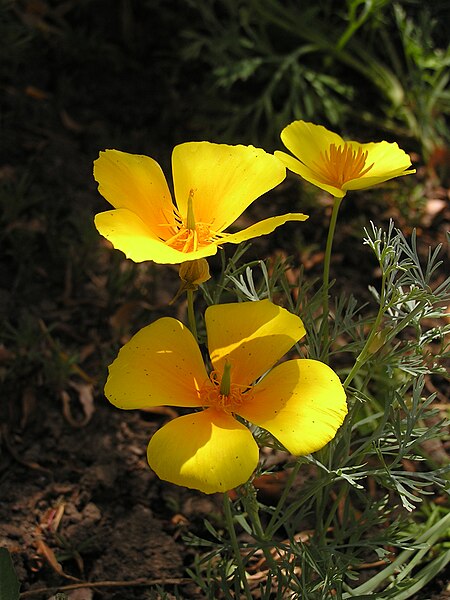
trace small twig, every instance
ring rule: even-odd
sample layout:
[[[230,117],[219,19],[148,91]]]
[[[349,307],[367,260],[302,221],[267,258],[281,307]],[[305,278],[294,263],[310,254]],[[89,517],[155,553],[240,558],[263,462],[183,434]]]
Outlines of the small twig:
[[[369,563],[363,563],[356,565],[352,565],[352,569],[356,570],[371,569],[378,567],[384,567],[392,562],[387,559],[383,559],[381,560],[376,561]]]
[[[126,581],[109,581],[87,582],[82,582],[68,585],[45,588],[39,588],[20,593],[20,598],[26,598],[41,594],[47,594],[62,591],[68,591],[76,589],[85,588],[110,587],[128,587],[147,586],[163,584],[172,585],[183,585],[188,583],[192,583],[192,580],[187,578],[169,579],[160,578],[151,580],[141,579]]]

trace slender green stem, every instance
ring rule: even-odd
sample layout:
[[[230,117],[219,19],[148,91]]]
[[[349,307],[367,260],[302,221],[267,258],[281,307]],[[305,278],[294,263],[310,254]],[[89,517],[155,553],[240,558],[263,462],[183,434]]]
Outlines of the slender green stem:
[[[194,307],[194,291],[187,289],[187,303],[188,321],[188,325],[191,332],[194,336],[197,342],[198,341],[198,337],[196,323]]]
[[[357,358],[350,372],[342,385],[346,389],[349,385],[357,373],[365,363],[368,357],[375,353],[371,349],[374,339],[377,334],[384,314],[386,309],[384,305],[383,296],[380,299],[380,307],[377,316],[370,333],[363,348]],[[425,302],[421,302],[402,321],[399,325],[391,330],[385,340],[377,347],[376,352],[388,341],[391,340],[415,318],[424,308]]]
[[[351,370],[347,376],[343,384],[345,390],[366,361],[368,356],[372,354],[371,348],[380,326],[386,309],[385,305],[386,285],[386,276],[383,272],[382,278],[378,312],[368,337]]]
[[[322,337],[323,343],[322,358],[327,361],[329,350],[329,326],[328,322],[329,304],[329,296],[328,298],[331,254],[334,236],[339,209],[343,198],[335,197],[330,222],[327,239],[325,253],[323,271],[323,276],[322,319]]]
[[[303,463],[298,459],[297,462],[293,468],[286,483],[282,494],[280,498],[276,507],[275,511],[272,516],[266,530],[268,536],[273,536],[273,528],[277,521],[280,513],[283,509],[287,500],[288,495],[295,480],[298,474],[299,469]]]
[[[240,496],[241,498],[250,521],[251,521],[255,535],[260,540],[262,549],[268,565],[272,571],[273,574],[276,574],[278,570],[278,565],[269,548],[274,545],[270,537],[264,530],[261,521],[259,511],[259,505],[256,497],[257,493],[253,483],[248,483],[245,487],[248,494]]]
[[[223,498],[223,502],[225,519],[237,567],[238,571],[244,590],[245,595],[247,599],[251,600],[252,596],[248,584],[246,572],[244,567],[240,550],[235,531],[231,507],[231,501],[227,493],[224,493]]]
[[[381,323],[382,318],[384,314],[384,307],[380,303],[380,307],[376,318],[369,335],[363,348],[357,357],[353,366],[351,370],[347,376],[343,384],[344,389],[348,389],[347,388],[358,372],[365,363],[369,355],[371,355],[370,348],[372,344],[379,327]]]

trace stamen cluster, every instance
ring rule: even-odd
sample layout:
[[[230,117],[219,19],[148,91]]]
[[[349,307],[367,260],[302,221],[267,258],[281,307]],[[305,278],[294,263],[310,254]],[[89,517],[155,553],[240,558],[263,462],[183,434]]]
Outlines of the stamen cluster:
[[[216,371],[211,371],[208,382],[200,389],[200,396],[203,402],[204,406],[214,407],[229,414],[235,413],[245,400],[250,400],[252,396],[252,387],[244,386],[231,382],[228,395],[221,393],[221,383],[220,374]]]
[[[168,245],[184,253],[193,252],[213,242],[217,237],[217,233],[212,230],[210,223],[196,222],[193,207],[194,190],[191,189],[188,197],[187,214],[184,218],[179,211],[174,206],[174,215],[177,229],[176,233],[164,242]]]
[[[320,178],[327,184],[340,187],[345,183],[351,180],[359,178],[366,174],[373,166],[373,163],[365,168],[368,152],[359,148],[355,149],[348,143],[338,146],[334,143],[329,146],[328,150],[320,153],[321,160],[320,164],[314,162],[314,167],[320,175]]]

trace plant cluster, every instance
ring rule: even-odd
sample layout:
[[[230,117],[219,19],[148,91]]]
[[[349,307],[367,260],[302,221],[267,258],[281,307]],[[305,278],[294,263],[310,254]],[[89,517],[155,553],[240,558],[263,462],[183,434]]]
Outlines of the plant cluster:
[[[441,2],[419,4],[413,0],[350,0],[340,3],[324,0],[307,6],[294,0],[283,2],[275,0],[210,0],[201,3],[191,0],[192,18],[184,29],[180,55],[187,65],[195,61],[205,65],[205,103],[203,114],[211,113],[217,132],[231,140],[239,140],[242,129],[256,143],[275,144],[278,130],[293,119],[317,120],[352,131],[356,125],[385,130],[396,138],[402,137],[418,140],[427,154],[449,142],[446,125],[450,109],[450,99],[448,88],[450,48],[443,24],[449,19],[448,4]]]
[[[135,261],[180,262],[181,293],[187,292],[187,326],[167,316],[140,330],[122,349],[110,367],[105,396],[120,409],[136,409],[164,404],[189,408],[190,412],[170,421],[151,437],[147,461],[161,479],[208,493],[223,492],[225,531],[204,522],[211,539],[190,538],[190,542],[209,549],[189,572],[207,598],[259,597],[360,598],[376,593],[378,598],[411,598],[450,561],[450,551],[438,544],[448,533],[450,516],[437,506],[414,519],[407,516],[427,496],[445,489],[448,466],[431,464],[427,456],[427,442],[441,435],[443,423],[433,405],[435,394],[427,392],[426,378],[447,375],[442,362],[450,357],[447,337],[450,325],[427,327],[427,322],[444,317],[450,293],[450,277],[433,287],[433,277],[440,266],[439,247],[430,252],[425,265],[419,260],[415,233],[409,242],[392,223],[386,231],[372,224],[363,239],[376,257],[381,275],[380,288],[372,290],[377,312],[366,314],[352,296],[341,295],[330,302],[329,268],[339,209],[348,192],[411,173],[409,157],[395,144],[346,141],[323,127],[299,120],[287,126],[280,137],[294,156],[279,151],[272,155],[251,147],[194,142],[175,147],[172,157],[175,205],[159,165],[150,158],[113,151],[102,153],[94,171],[101,192],[115,209],[96,216],[97,229]],[[294,213],[267,219],[235,234],[224,231],[253,200],[283,179],[284,165],[335,197],[326,246],[322,283],[308,285],[301,273],[298,283],[287,282],[287,262],[239,264],[244,251],[238,248],[233,259],[224,265],[217,282],[211,279],[206,258],[227,242],[236,243],[267,233],[288,220],[303,221],[306,215]],[[263,504],[257,496],[258,480],[274,473],[258,459],[258,446],[288,451],[285,485],[276,506]],[[261,554],[265,573],[255,586],[250,583],[251,563]],[[203,317],[196,314],[193,298],[198,289],[208,307]],[[358,571],[373,563],[379,571],[364,583]],[[295,344],[301,356],[275,365]],[[209,356],[206,365],[197,344],[207,345]],[[240,527],[248,540],[242,543],[235,528]],[[308,474],[300,487],[296,481],[301,472]],[[219,304],[223,291],[231,301]]]

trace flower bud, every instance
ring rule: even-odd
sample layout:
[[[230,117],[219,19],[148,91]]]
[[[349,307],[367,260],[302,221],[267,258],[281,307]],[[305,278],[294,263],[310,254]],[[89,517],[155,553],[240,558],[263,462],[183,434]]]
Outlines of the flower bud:
[[[383,330],[384,331],[378,331],[374,336],[367,350],[369,354],[375,354],[385,343],[387,335],[387,331]]]
[[[210,279],[209,266],[207,260],[203,258],[195,260],[183,262],[180,266],[179,271],[179,275],[184,284],[183,289],[189,289],[196,290],[199,285]]]
[[[172,304],[179,298],[182,293],[189,290],[193,291],[197,290],[198,286],[199,285],[210,279],[209,266],[207,260],[203,258],[192,261],[186,261],[182,263],[179,268],[179,275],[182,282],[175,296],[169,304]]]

